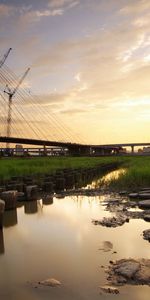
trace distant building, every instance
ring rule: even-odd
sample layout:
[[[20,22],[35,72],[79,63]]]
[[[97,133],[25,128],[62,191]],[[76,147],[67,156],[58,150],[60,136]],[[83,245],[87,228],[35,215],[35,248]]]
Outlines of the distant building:
[[[24,154],[24,150],[22,145],[21,144],[17,144],[16,146],[15,144],[15,152],[16,156],[23,156]]]
[[[127,153],[127,149],[125,148],[121,148],[120,150],[119,148],[119,153],[124,154],[126,154]]]
[[[150,153],[150,147],[143,147],[143,153]]]

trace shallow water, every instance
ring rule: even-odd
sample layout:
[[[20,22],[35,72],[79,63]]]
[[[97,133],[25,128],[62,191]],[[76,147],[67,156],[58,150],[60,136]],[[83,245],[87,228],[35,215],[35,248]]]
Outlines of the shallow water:
[[[91,223],[92,219],[100,219],[105,216],[110,216],[111,214],[105,210],[103,203],[111,195],[105,195],[96,197],[78,196],[66,197],[62,199],[53,198],[53,203],[44,205],[42,200],[26,203],[14,211],[5,212],[3,232],[0,232],[0,299],[9,300],[46,300],[50,299],[55,300],[82,300],[112,299],[116,298],[120,300],[130,299],[135,300],[149,300],[150,287],[144,286],[128,286],[120,287],[120,295],[100,295],[99,286],[106,283],[106,275],[102,266],[107,266],[110,260],[114,260],[124,258],[149,258],[150,248],[150,244],[142,238],[142,231],[149,228],[149,224],[143,220],[132,220],[120,227],[116,228],[106,228],[99,225],[96,226]],[[59,280],[62,284],[61,288],[36,288],[32,283],[52,277]],[[113,245],[113,249],[107,252],[100,250],[104,241],[110,241]],[[118,253],[113,254],[114,250]]]

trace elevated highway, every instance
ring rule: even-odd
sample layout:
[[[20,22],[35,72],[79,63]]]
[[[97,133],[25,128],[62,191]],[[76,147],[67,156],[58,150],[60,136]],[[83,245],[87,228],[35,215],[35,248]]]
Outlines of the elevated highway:
[[[67,149],[69,154],[72,155],[88,155],[92,154],[101,155],[105,155],[113,153],[117,153],[124,147],[131,147],[131,152],[134,153],[134,147],[143,146],[150,146],[150,142],[130,143],[109,144],[98,145],[88,144],[72,143],[60,141],[52,141],[35,139],[25,138],[12,137],[0,136],[0,143],[20,144],[27,145],[32,145],[37,146],[35,145],[46,147],[46,146],[53,147],[57,147],[60,149]]]

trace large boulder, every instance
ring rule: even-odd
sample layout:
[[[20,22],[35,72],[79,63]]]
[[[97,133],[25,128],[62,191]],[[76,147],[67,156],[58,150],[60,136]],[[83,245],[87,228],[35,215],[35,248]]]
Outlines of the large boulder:
[[[145,284],[149,286],[150,286],[150,259],[137,259],[137,260],[129,258],[130,259],[122,259],[115,262],[109,262],[111,263],[107,271],[105,271],[109,274],[107,279],[108,279],[111,284],[120,285],[126,284],[141,285]]]

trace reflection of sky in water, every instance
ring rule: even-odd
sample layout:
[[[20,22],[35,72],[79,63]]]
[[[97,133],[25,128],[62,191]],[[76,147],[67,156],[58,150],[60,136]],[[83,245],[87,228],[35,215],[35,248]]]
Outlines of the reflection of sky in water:
[[[93,184],[88,185],[89,189],[90,187],[92,188],[101,186],[101,185],[109,183],[111,180],[115,180],[119,178],[119,176],[125,173],[126,171],[126,169],[120,168],[122,169],[118,169],[110,172],[103,176],[99,179],[95,181],[95,180],[91,183]]]
[[[93,225],[91,220],[111,215],[105,211],[102,203],[108,196],[93,197],[75,196],[59,199],[53,198],[53,205],[43,205],[42,200],[35,203],[31,203],[27,206],[20,207],[17,211],[17,218],[18,224],[8,222],[8,216],[5,220],[5,226],[3,230],[3,237],[0,241],[4,243],[3,251],[0,256],[0,298],[5,300],[9,299],[14,300],[26,299],[30,300],[43,299],[45,300],[50,299],[57,300],[60,298],[65,300],[76,299],[105,299],[107,296],[100,296],[98,286],[105,284],[104,270],[99,267],[102,265],[108,265],[109,260],[132,257],[138,258],[139,257],[149,258],[149,243],[143,240],[141,234],[143,230],[149,228],[148,224],[142,220],[132,220],[121,227],[115,228],[108,228]],[[121,288],[122,293],[116,298],[120,300],[128,298],[134,300],[149,300],[149,288],[142,286],[140,287]],[[61,281],[64,285],[59,289],[34,289],[26,282],[37,281],[48,278],[53,277]],[[113,245],[112,251],[106,253],[98,250],[104,241],[110,241]],[[13,212],[12,216],[16,221],[16,216]],[[115,296],[109,296],[110,300]],[[117,254],[112,253],[117,250]]]

